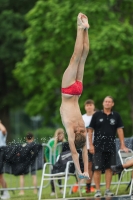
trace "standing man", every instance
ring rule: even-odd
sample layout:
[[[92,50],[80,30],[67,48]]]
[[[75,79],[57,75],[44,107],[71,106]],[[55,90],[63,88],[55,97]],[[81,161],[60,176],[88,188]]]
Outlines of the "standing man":
[[[90,179],[86,180],[86,193],[87,193],[91,192],[91,188],[92,174],[93,174],[92,171],[92,156],[94,156],[90,153],[89,148],[89,135],[88,128],[90,124],[92,117],[93,113],[94,115],[95,109],[95,105],[93,100],[91,99],[89,99],[85,101],[84,106],[86,113],[83,115],[82,116],[83,119],[85,124],[87,134],[86,135],[86,142],[88,153],[88,171]],[[94,136],[94,134],[92,135]],[[94,137],[92,138],[94,139]]]
[[[37,182],[36,169],[35,171],[36,167],[36,159],[31,165],[31,173],[33,184],[34,190],[34,194],[37,194]],[[27,146],[31,144],[31,143],[35,143],[34,140],[34,135],[30,132],[28,132],[26,136],[26,143],[23,144],[23,146]],[[24,175],[20,175],[20,187],[23,188],[24,188]],[[25,190],[21,189],[19,195],[24,195],[24,191]]]
[[[112,110],[112,109],[114,105],[114,101],[112,97],[110,96],[106,96],[103,102],[103,110],[99,111],[96,112],[92,117],[89,128],[90,140],[90,152],[95,155],[93,155],[94,173],[94,181],[96,186],[96,190],[95,197],[101,197],[100,186],[101,172],[104,166],[105,172],[105,173],[106,190],[104,194],[106,196],[112,196],[115,194],[110,191],[110,188],[112,177],[111,165],[115,165],[116,157],[116,142],[115,144],[116,132],[117,132],[121,144],[120,148],[126,152],[128,152],[128,148],[126,148],[124,141],[124,134],[123,129],[124,127],[120,116],[117,112],[113,111]],[[95,135],[94,138],[94,145],[92,141],[92,136],[93,130]]]
[[[3,124],[2,124],[0,120],[0,183],[3,189],[6,189],[7,187],[6,181],[5,181],[2,170],[3,168],[3,154],[4,152],[1,147],[6,146],[6,143],[7,131]],[[8,190],[3,190],[3,196],[2,194],[1,199],[8,199],[10,198],[10,194],[9,194]]]

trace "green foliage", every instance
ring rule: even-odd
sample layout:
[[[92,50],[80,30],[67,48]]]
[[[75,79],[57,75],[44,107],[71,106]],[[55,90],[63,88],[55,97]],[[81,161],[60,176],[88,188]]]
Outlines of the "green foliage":
[[[92,98],[95,100],[97,108],[101,109],[103,98],[108,95],[113,96],[115,100],[116,110],[121,113],[126,129],[127,136],[131,135],[131,131],[133,116],[133,97],[132,93],[133,85],[133,71],[132,67],[133,59],[133,47],[133,28],[132,24],[133,18],[132,12],[133,8],[133,1],[117,1],[112,0],[108,1],[104,0],[100,1],[81,1],[79,2],[75,0],[69,1],[50,0],[48,1],[38,1],[32,10],[26,15],[26,19],[29,25],[25,32],[27,39],[25,47],[25,56],[22,61],[17,63],[14,74],[28,99],[30,99],[26,106],[27,113],[31,115],[42,114],[45,118],[45,123],[48,124],[52,122],[61,124],[59,112],[59,109],[61,101],[60,88],[62,75],[68,64],[73,51],[76,34],[76,18],[79,12],[85,13],[88,17],[90,25],[89,35],[90,39],[90,52],[85,66],[84,83],[84,91],[80,101],[80,106],[83,112],[83,106],[85,99]]]
[[[49,140],[50,139],[54,136],[55,130],[55,128],[43,127],[45,128],[41,128],[35,131],[33,131],[36,141],[40,142],[41,143],[47,143]]]
[[[15,98],[14,98],[17,93],[18,86],[16,81],[12,75],[12,69],[13,69],[16,62],[20,60],[22,56],[24,39],[23,35],[22,35],[20,30],[24,29],[24,24],[22,18],[19,14],[15,13],[12,13],[14,12],[10,10],[6,10],[1,13],[0,18],[0,39],[1,43],[0,54],[1,70],[2,76],[0,82],[3,87],[0,87],[1,98],[1,102],[0,109],[4,106],[14,105]],[[14,96],[13,94],[14,91]]]
[[[27,129],[30,130],[28,131],[25,128],[26,132],[25,130],[18,138],[18,134],[14,135],[13,140],[8,143],[25,143],[25,137],[27,133],[30,132],[32,132],[34,136],[35,141],[41,143],[47,143],[53,136],[54,138],[54,135],[56,128],[48,127],[44,126],[46,127],[35,129],[37,130],[31,130]]]
[[[24,14],[31,9],[31,7],[35,4],[36,0],[27,1],[25,0],[18,0],[20,1],[12,0],[1,0],[0,3],[0,42],[1,46],[0,51],[0,76],[1,74],[0,81],[0,95],[1,99],[0,110],[0,117],[4,122],[7,128],[10,125],[8,124],[9,112],[10,108],[17,107],[23,104],[24,101],[24,97],[22,92],[18,84],[18,83],[14,77],[12,71],[15,67],[16,62],[20,61],[24,55],[24,48],[25,38],[23,32],[23,31],[27,26],[27,24],[24,18]]]

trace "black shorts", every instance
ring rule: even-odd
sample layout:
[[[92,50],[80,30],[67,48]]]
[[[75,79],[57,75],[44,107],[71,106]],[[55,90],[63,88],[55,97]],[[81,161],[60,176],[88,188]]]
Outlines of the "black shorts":
[[[25,170],[24,174],[21,175],[25,175],[29,173],[32,175],[36,175],[36,165],[37,164],[33,163]]]
[[[0,152],[0,174],[3,174],[3,170],[4,160],[4,153],[1,149]]]
[[[113,152],[96,152],[93,156],[93,169],[94,171],[98,170],[102,171],[108,169],[110,169],[111,165],[115,165],[116,163],[116,154],[115,152],[111,153]]]
[[[88,149],[88,161],[91,162],[92,162],[93,158],[93,154],[90,153]]]

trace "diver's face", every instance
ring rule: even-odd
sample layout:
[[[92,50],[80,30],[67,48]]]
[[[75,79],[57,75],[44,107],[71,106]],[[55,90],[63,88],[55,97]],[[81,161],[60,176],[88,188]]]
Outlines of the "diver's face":
[[[85,128],[80,127],[76,127],[75,132],[75,134],[84,134],[85,132]]]

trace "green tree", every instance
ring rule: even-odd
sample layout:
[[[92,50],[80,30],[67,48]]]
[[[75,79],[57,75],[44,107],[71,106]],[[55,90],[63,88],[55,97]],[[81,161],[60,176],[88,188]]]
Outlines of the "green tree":
[[[0,91],[1,102],[0,107],[0,118],[6,126],[9,131],[9,110],[12,108],[19,106],[23,104],[24,98],[22,91],[13,75],[12,70],[14,69],[16,62],[20,61],[24,55],[24,48],[25,38],[23,32],[24,30],[27,26],[24,16],[31,8],[34,4],[35,4],[36,0],[27,1],[25,0],[21,1],[9,0],[1,0],[0,3],[0,42],[1,46],[0,51],[0,86],[1,84]]]
[[[59,113],[59,109],[61,101],[60,88],[62,75],[69,62],[69,60],[72,54],[76,35],[76,17],[80,11],[84,13],[88,16],[90,27],[89,34],[90,38],[90,52],[85,66],[84,85],[84,91],[80,101],[80,105],[83,113],[83,104],[86,99],[90,98],[94,99],[98,108],[101,110],[103,98],[108,95],[114,96],[116,108],[121,114],[126,128],[127,135],[131,135],[132,122],[133,118],[133,96],[132,89],[133,85],[132,80],[132,76],[133,72],[132,67],[132,53],[133,37],[132,17],[133,1],[106,0],[98,1],[80,1],[80,4],[77,0],[70,1],[50,0],[48,1],[38,1],[32,10],[28,13],[26,18],[29,25],[25,33],[27,38],[25,49],[25,56],[22,61],[18,63],[14,72],[15,76],[18,80],[23,91],[29,101],[26,105],[26,111],[31,115],[41,114],[44,115],[46,124],[53,122],[56,123],[61,123]]]

